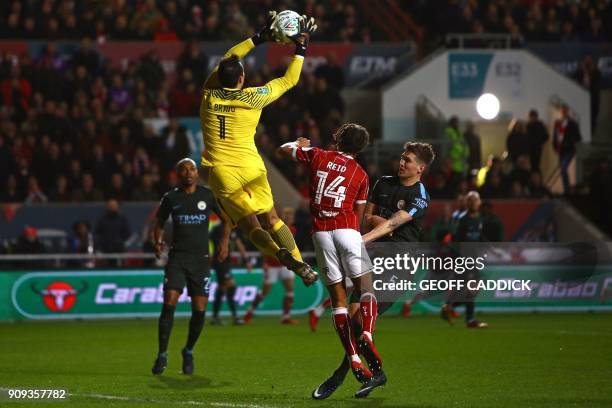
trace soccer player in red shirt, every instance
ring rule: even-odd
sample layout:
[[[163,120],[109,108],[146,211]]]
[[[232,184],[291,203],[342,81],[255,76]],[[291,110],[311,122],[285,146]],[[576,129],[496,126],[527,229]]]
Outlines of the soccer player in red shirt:
[[[381,371],[382,362],[372,340],[377,312],[377,301],[372,288],[372,264],[362,240],[360,229],[368,193],[368,176],[354,157],[368,145],[369,135],[364,127],[354,124],[345,124],[333,135],[338,151],[329,151],[311,147],[308,139],[300,138],[295,142],[285,144],[277,150],[280,155],[292,158],[307,165],[310,173],[310,210],[313,221],[313,241],[318,264],[321,269],[322,279],[328,290],[332,304],[332,315],[335,328],[351,364],[351,368],[357,380],[363,384],[361,390],[368,389],[364,396],[381,383],[374,384],[371,370]],[[348,308],[349,304],[344,282],[346,276],[352,280],[354,287],[352,298],[358,306],[363,332],[354,334]],[[370,370],[361,362],[360,353],[366,357]]]

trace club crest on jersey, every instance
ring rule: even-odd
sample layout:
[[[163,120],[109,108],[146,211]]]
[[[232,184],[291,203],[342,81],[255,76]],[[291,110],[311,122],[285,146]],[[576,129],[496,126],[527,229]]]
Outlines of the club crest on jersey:
[[[266,87],[259,87],[258,89],[257,87],[256,93],[261,95],[265,95],[269,94],[269,89]]]
[[[405,208],[405,201],[403,200],[399,200],[397,203],[397,208],[401,210]]]
[[[197,208],[202,211],[206,209],[207,206],[205,202],[203,201],[199,201],[197,204]]]

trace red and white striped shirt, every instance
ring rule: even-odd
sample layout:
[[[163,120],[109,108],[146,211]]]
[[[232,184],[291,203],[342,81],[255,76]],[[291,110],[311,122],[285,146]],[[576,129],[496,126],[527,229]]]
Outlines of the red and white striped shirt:
[[[313,231],[329,231],[339,229],[351,229],[360,230],[360,223],[354,210],[355,205],[366,203],[368,193],[369,181],[367,174],[354,158],[341,152],[324,150],[317,148],[304,148],[298,147],[294,152],[294,159],[307,164],[310,171],[310,210],[313,220]]]

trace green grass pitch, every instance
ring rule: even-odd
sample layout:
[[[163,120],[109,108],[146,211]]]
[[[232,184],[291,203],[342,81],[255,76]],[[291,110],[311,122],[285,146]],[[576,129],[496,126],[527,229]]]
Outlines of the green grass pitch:
[[[176,319],[169,352],[169,366],[161,377],[149,373],[156,353],[156,320],[0,323],[0,386],[5,392],[7,388],[67,388],[71,394],[69,401],[45,406],[100,407],[172,407],[177,406],[250,407],[555,407],[612,406],[612,317],[608,314],[538,314],[532,315],[483,315],[491,326],[483,330],[469,330],[460,324],[451,327],[435,316],[416,316],[406,320],[384,315],[378,322],[377,342],[390,381],[386,387],[376,390],[366,400],[356,400],[352,395],[359,386],[352,376],[348,376],[342,387],[327,401],[311,401],[311,390],[332,371],[341,357],[341,348],[328,317],[324,318],[317,333],[309,332],[305,318],[295,327],[280,326],[276,318],[256,318],[249,327],[206,327],[196,349],[196,370],[192,378],[180,374],[180,351],[186,337],[187,319]],[[4,399],[0,406],[38,406],[42,403],[9,403]]]

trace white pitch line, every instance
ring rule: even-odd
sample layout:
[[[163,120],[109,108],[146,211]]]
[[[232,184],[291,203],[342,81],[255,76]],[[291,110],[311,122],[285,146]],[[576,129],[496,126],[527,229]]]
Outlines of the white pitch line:
[[[211,406],[225,408],[275,408],[274,406],[266,405],[248,404],[224,402],[187,400],[183,401],[172,401],[130,397],[122,396],[99,394],[90,394],[68,393],[69,396],[110,400],[132,402],[143,402],[161,404],[186,405],[197,406]],[[34,389],[31,387],[18,387],[10,388],[0,387],[0,391],[7,391],[10,389]],[[26,402],[26,399],[21,400]]]
[[[83,394],[69,393],[70,396],[111,400],[116,400],[134,402],[143,402],[163,404],[191,405],[196,406],[210,406],[228,408],[274,408],[273,406],[252,404],[247,404],[223,402],[186,400],[184,401],[172,401],[143,398],[136,398],[130,397],[99,394]]]

